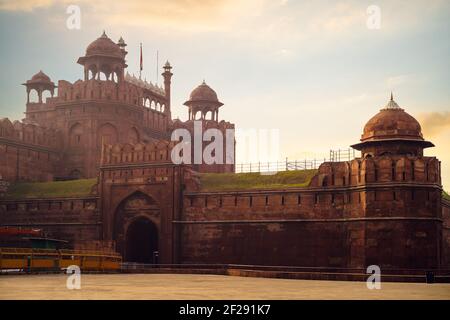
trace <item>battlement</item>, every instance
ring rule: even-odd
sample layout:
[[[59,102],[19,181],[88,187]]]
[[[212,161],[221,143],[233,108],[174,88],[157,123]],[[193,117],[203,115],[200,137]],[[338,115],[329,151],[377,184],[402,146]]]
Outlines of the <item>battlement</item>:
[[[219,121],[207,120],[203,120],[202,122],[201,120],[202,130],[204,131],[211,128],[219,129],[219,130],[223,131],[227,129],[234,129],[235,125],[234,124],[224,120]],[[181,128],[187,129],[192,132],[194,128],[194,124],[196,120],[192,120],[182,121],[179,119],[175,119],[172,124],[172,129],[176,129]],[[198,119],[197,122],[199,122]]]
[[[350,161],[342,162],[325,162],[319,168],[318,173],[312,180],[311,185],[317,187],[350,186],[361,185],[369,183],[386,183],[397,182],[405,183],[409,182],[414,183],[418,183],[441,184],[440,171],[440,161],[434,157],[411,156],[401,155],[391,155],[389,156],[358,158]]]
[[[146,79],[143,80],[139,78],[138,78],[134,75],[135,74],[131,75],[127,72],[125,76],[125,80],[128,82],[133,84],[143,89],[148,90],[158,95],[165,96],[165,92],[164,88],[156,84],[154,84],[150,81],[148,83]]]
[[[0,121],[0,139],[6,142],[6,141],[37,146],[54,149],[61,147],[61,142],[55,129],[43,127],[37,124],[17,121],[12,122],[7,118],[2,118]]]
[[[155,105],[163,106],[159,110],[163,110],[166,103],[165,93],[163,89],[140,80],[130,77],[128,81],[117,82],[110,80],[99,80],[95,79],[85,80],[78,80],[73,83],[63,80],[58,81],[58,102],[66,102],[82,100],[103,100],[118,101],[144,107],[148,100]]]
[[[102,151],[101,166],[110,165],[114,165],[138,163],[146,163],[153,162],[151,163],[171,162],[170,153],[175,143],[164,140],[160,140],[160,141],[148,143],[140,143],[132,144],[128,143],[122,144],[120,143],[112,145],[104,145]]]

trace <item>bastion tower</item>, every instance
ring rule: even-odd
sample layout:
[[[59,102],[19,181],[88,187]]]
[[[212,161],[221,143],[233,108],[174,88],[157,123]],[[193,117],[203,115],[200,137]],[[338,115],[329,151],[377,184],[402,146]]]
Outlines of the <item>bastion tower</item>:
[[[423,155],[424,148],[433,147],[432,143],[424,139],[419,122],[396,103],[392,96],[387,105],[368,121],[364,128],[360,143],[351,146],[362,152],[362,158],[352,162],[351,181],[355,184],[364,186],[359,201],[363,203],[365,219],[364,234],[364,253],[365,265],[382,263],[386,267],[411,267],[420,268],[439,267],[442,259],[441,241],[435,241],[442,238],[442,213],[440,197],[442,192],[440,168],[440,161],[435,157],[428,157]]]

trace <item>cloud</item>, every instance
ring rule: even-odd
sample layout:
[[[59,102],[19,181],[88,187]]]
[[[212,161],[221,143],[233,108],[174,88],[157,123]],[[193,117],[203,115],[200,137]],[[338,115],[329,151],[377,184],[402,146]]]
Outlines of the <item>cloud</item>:
[[[9,11],[33,11],[34,9],[51,6],[55,1],[53,0],[0,0],[0,10]]]
[[[232,24],[234,19],[238,17],[250,16],[259,10],[261,3],[265,0],[249,0],[245,1],[235,0],[132,0],[123,1],[99,0],[94,1],[88,0],[23,0],[19,1],[7,0],[0,0],[0,10],[9,11],[32,11],[38,8],[52,9],[73,4],[80,5],[82,16],[113,25],[138,26],[161,28],[175,27],[179,31],[185,31],[195,27],[199,30],[205,31],[220,28]],[[182,25],[185,29],[179,29]]]
[[[430,112],[426,113],[423,113],[418,116],[418,119],[421,124],[423,130],[425,135],[432,137],[438,136],[442,134],[450,128],[450,112]]]

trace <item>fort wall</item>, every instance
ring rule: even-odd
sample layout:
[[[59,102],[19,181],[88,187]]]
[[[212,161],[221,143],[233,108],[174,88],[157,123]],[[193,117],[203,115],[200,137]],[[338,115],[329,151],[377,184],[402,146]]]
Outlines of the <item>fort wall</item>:
[[[48,237],[67,240],[72,248],[105,249],[113,244],[102,241],[102,226],[100,209],[98,197],[85,197],[83,198],[58,198],[38,199],[0,200],[0,218],[3,226],[14,226],[43,229]]]
[[[443,199],[442,202],[442,216],[443,220],[442,235],[442,250],[443,266],[449,268],[450,268],[450,201],[448,200]]]
[[[186,263],[196,261],[215,263],[225,259],[227,263],[246,264],[351,267],[362,267],[372,264],[390,268],[416,268],[439,267],[442,246],[435,240],[440,237],[442,221],[440,204],[441,190],[438,177],[439,164],[435,158],[417,158],[399,157],[386,159],[381,157],[323,164],[309,186],[305,188],[277,190],[211,192],[185,192],[183,199],[183,220],[174,222],[180,227],[182,247],[181,260]],[[402,164],[417,162],[412,173],[411,167]],[[393,173],[392,162],[395,168]]]
[[[38,125],[16,121],[12,123],[7,119],[0,119],[0,175],[5,180],[10,182],[21,181],[52,181],[57,169],[60,157],[60,141],[57,137],[55,130],[43,128]]]

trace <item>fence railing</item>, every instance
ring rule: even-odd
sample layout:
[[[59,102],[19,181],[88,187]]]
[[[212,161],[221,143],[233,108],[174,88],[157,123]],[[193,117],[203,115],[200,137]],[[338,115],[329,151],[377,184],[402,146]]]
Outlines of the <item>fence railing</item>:
[[[349,161],[357,157],[360,153],[356,150],[352,148],[347,148],[349,149],[344,149],[330,150],[329,155],[329,161],[332,162]]]
[[[296,160],[289,160],[287,157],[284,161],[268,162],[240,163],[235,165],[235,173],[256,172],[273,172],[284,171],[299,170],[318,169],[321,164],[325,162],[332,162],[349,161],[360,155],[356,150],[352,149],[339,149],[337,150],[330,150],[329,156],[328,160],[325,156],[324,158]]]

